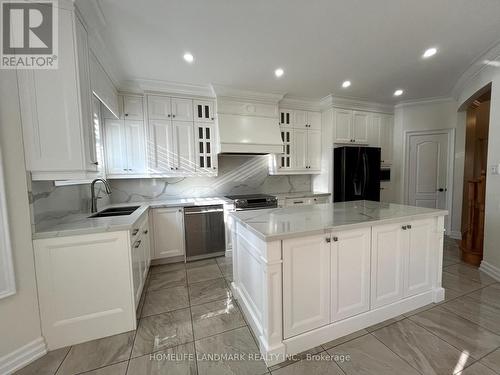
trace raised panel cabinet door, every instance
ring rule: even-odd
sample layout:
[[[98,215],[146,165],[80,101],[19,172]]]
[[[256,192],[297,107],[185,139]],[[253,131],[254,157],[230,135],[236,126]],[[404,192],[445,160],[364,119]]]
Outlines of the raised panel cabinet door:
[[[307,144],[308,164],[307,162],[308,169],[313,170],[319,171],[321,168],[321,130],[313,130],[309,129],[307,132]]]
[[[368,131],[370,114],[366,112],[354,111],[353,114],[353,138],[355,142],[362,143],[368,143]]]
[[[215,134],[215,125],[205,122],[198,122],[194,124],[194,134],[196,138],[195,146],[196,158],[196,171],[203,171],[209,173],[216,173],[218,166],[218,161],[216,149]]]
[[[150,118],[149,123],[148,165],[149,171],[152,173],[163,173],[170,172],[173,170],[172,161],[173,145],[172,136],[173,138],[172,122],[169,120],[151,120]]]
[[[332,294],[331,307],[332,321],[337,321],[368,311],[370,307],[370,271],[371,241],[371,228],[353,229],[332,234],[331,271]]]
[[[105,119],[104,129],[105,133],[105,140],[106,170],[108,175],[119,174],[124,174],[128,173],[127,157],[126,150],[126,140],[124,120]]]
[[[293,126],[293,111],[291,110],[281,109],[279,112],[279,123],[280,125],[288,127],[289,126]]]
[[[310,129],[321,130],[321,113],[319,112],[314,112],[310,111],[308,112],[307,113],[307,120],[308,128]]]
[[[297,110],[295,110],[291,113],[293,113],[293,127],[298,128],[308,128],[308,116],[307,111]]]
[[[434,269],[437,262],[436,256],[437,252],[437,248],[435,232],[436,224],[436,219],[432,218],[430,219],[416,220],[411,222],[407,230],[409,237],[409,245],[407,265],[407,270],[405,280],[405,297],[411,296],[417,294],[431,290],[433,282],[432,278],[435,273]]]
[[[176,172],[185,172],[192,173],[196,171],[196,160],[194,147],[195,145],[193,124],[188,122],[182,122],[172,121],[173,137],[173,162],[172,166],[174,167]]]
[[[370,118],[368,130],[368,135],[367,139],[369,147],[381,147],[380,135],[381,131],[381,124],[382,118],[380,114],[375,114],[375,113],[370,115]]]
[[[371,309],[395,302],[401,299],[404,294],[404,267],[406,255],[408,247],[408,231],[402,229],[402,224],[389,224],[385,225],[377,225],[372,227],[372,231],[371,280]]]
[[[293,132],[293,150],[292,154],[293,166],[294,169],[301,169],[306,170],[308,165],[307,145],[308,141],[307,134],[307,129],[300,129],[296,128]]]
[[[348,143],[352,142],[353,138],[352,133],[352,111],[348,110],[335,110],[335,115],[334,138],[334,142],[339,143]]]
[[[123,96],[123,113],[124,119],[129,120],[144,120],[143,111],[143,96]]]
[[[154,95],[147,95],[147,102],[148,116],[149,120],[170,120],[172,112],[171,107],[171,101],[170,97]]]
[[[193,122],[193,102],[191,99],[171,98],[172,114],[172,119],[176,121],[186,121]]]
[[[146,173],[147,168],[146,164],[145,131],[143,121],[136,121],[124,120],[125,125],[126,137],[127,166],[128,172],[132,174],[141,174]]]
[[[381,160],[381,164],[388,165],[392,164],[393,137],[393,116],[383,116],[381,120],[380,133]]]
[[[212,101],[204,101],[194,100],[193,102],[194,120],[197,122],[209,122],[213,123],[215,119],[214,102]]]
[[[142,258],[141,251],[143,251],[140,240],[136,240],[132,245],[131,251],[132,267],[132,273],[134,296],[135,308],[137,309],[141,295],[142,272],[141,263]]]
[[[283,240],[283,303],[284,337],[288,338],[325,325],[330,323],[330,244],[326,239],[326,234],[292,239]]]
[[[160,208],[158,209],[153,209],[153,243],[154,245],[153,258],[158,259],[184,255],[184,221],[182,208]]]

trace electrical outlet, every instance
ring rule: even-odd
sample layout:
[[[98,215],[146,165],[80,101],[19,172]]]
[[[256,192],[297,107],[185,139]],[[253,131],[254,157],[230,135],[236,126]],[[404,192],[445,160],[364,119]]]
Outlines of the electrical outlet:
[[[490,168],[490,173],[493,175],[500,175],[500,164],[496,164],[498,165],[491,165]]]

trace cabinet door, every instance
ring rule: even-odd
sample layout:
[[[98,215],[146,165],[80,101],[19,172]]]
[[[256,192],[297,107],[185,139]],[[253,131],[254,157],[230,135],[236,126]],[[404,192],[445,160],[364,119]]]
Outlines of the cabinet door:
[[[193,103],[194,111],[194,120],[197,122],[209,122],[213,123],[215,119],[214,107],[214,103],[211,101],[199,101],[195,100]]]
[[[404,291],[404,271],[405,253],[408,246],[408,231],[404,231],[400,224],[390,224],[386,225],[372,226],[372,248],[371,271],[371,309],[398,301],[403,297]]]
[[[335,115],[334,142],[339,143],[347,143],[351,142],[353,138],[352,135],[352,111],[348,110],[336,110]]]
[[[293,111],[291,110],[280,110],[279,113],[279,124],[283,126],[291,126],[293,125],[293,121],[292,117],[293,115]]]
[[[307,132],[307,140],[308,168],[311,170],[321,170],[321,130],[313,130],[309,129]]]
[[[331,305],[332,321],[337,321],[368,311],[370,307],[370,274],[371,232],[370,228],[356,229],[332,234],[331,271],[332,295]]]
[[[368,132],[368,145],[371,147],[381,147],[380,144],[380,137],[381,119],[381,115],[377,114],[371,114],[370,117]]]
[[[306,111],[297,110],[293,110],[293,127],[297,128],[301,128],[305,129],[307,127],[308,123],[308,115]]]
[[[184,255],[184,227],[183,212],[182,208],[162,208],[160,209],[153,209],[153,227],[154,259],[166,258],[176,256],[180,256]]]
[[[381,120],[380,135],[381,159],[381,164],[386,165],[392,165],[393,136],[393,116],[383,116]]]
[[[293,169],[303,169],[305,170],[308,165],[307,144],[308,140],[307,139],[307,129],[300,129],[296,128],[293,132]]]
[[[105,119],[105,128],[106,160],[106,169],[108,174],[124,174],[128,173],[126,146],[126,141],[124,121],[121,120]]]
[[[172,114],[172,118],[176,121],[188,121],[193,122],[193,101],[190,99],[171,98]]]
[[[369,117],[369,113],[365,112],[353,111],[353,128],[352,133],[354,141],[360,143],[368,143],[368,135]]]
[[[124,119],[131,120],[144,120],[143,113],[143,97],[137,96],[123,96],[123,113]]]
[[[218,163],[215,140],[215,128],[213,124],[201,122],[203,123],[195,123],[195,135],[197,138],[195,147],[196,149],[196,169],[199,171],[211,172],[212,173],[216,172],[218,167]]]
[[[292,150],[294,149],[293,140],[293,130],[285,126],[280,127],[281,138],[283,142],[283,152],[281,155],[277,155],[278,160],[277,164],[280,169],[289,169],[293,167],[292,162]]]
[[[326,235],[313,236],[284,240],[283,245],[283,301],[284,337],[288,338],[330,323],[330,243],[326,243]]]
[[[125,126],[126,141],[127,163],[128,172],[132,174],[139,174],[146,173],[146,157],[145,140],[144,121],[136,121],[124,120]]]
[[[104,165],[105,165],[103,153],[103,137],[102,135],[103,133],[101,121],[102,118],[101,113],[101,104],[98,98],[93,95],[92,102],[92,127],[91,132],[90,153],[91,158],[90,161],[95,167],[95,171],[102,175],[104,174]]]
[[[392,183],[389,181],[381,181],[380,184],[380,202],[390,203],[393,202],[392,193]]]
[[[172,165],[176,172],[183,172],[194,173],[196,169],[196,164],[194,146],[194,139],[193,124],[189,122],[172,121],[173,141],[173,147],[172,151],[173,155],[173,161]]]
[[[149,119],[149,130],[148,165],[150,173],[162,173],[171,172],[173,168],[172,163],[172,158],[171,154],[173,147],[173,143],[172,139],[173,135],[172,130],[172,124],[170,120],[155,120]]]
[[[308,112],[307,115],[307,122],[309,126],[310,129],[321,130],[321,113],[319,112]]]
[[[406,263],[407,268],[405,280],[405,297],[421,293],[432,289],[432,275],[434,275],[434,267],[436,263],[436,246],[434,234],[436,226],[435,219],[425,219],[423,220],[416,220],[411,222],[407,231],[409,236],[408,259]]]
[[[131,256],[132,262],[132,268],[133,288],[134,292],[135,308],[137,309],[138,305],[141,295],[142,273],[142,258],[141,251],[143,251],[140,240],[133,242],[131,252],[132,252]]]
[[[148,114],[149,120],[170,120],[172,111],[171,108],[171,104],[170,97],[150,95],[147,98],[147,102]]]

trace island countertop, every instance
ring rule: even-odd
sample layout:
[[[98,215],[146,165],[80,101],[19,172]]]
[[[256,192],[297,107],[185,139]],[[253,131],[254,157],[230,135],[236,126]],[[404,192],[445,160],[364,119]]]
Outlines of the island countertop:
[[[408,220],[421,219],[431,217],[448,215],[448,211],[444,210],[370,201],[351,201],[328,204],[322,204],[284,208],[234,212],[230,214],[232,218],[243,225],[263,240],[267,242],[323,233],[329,233],[335,230],[343,230],[369,226],[376,224],[388,224]]]

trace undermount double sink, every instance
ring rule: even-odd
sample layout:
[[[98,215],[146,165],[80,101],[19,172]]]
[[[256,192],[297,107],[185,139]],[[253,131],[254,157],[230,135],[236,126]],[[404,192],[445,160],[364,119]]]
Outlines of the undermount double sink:
[[[88,217],[91,218],[109,217],[118,216],[124,216],[132,214],[135,210],[136,210],[141,206],[126,206],[122,207],[114,207],[103,210],[96,213]]]

